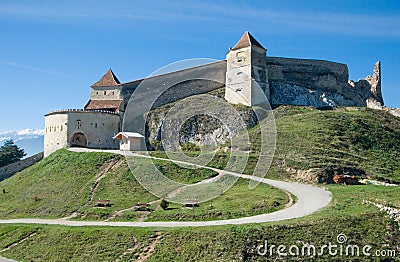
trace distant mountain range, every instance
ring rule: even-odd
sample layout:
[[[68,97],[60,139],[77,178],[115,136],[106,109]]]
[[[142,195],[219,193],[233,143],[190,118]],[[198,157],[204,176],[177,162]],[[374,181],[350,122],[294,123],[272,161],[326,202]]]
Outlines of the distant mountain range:
[[[7,131],[3,132],[0,132],[0,146],[6,141],[12,139],[20,148],[24,149],[28,156],[30,156],[43,151],[44,137],[44,130],[40,129],[29,129],[16,130]]]

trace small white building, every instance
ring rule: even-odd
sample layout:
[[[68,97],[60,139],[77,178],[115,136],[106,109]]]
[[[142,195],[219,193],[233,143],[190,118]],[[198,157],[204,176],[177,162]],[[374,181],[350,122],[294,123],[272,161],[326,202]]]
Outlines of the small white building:
[[[120,140],[120,150],[123,151],[133,151],[144,150],[145,144],[144,140],[144,136],[138,133],[132,132],[120,132],[112,138]]]

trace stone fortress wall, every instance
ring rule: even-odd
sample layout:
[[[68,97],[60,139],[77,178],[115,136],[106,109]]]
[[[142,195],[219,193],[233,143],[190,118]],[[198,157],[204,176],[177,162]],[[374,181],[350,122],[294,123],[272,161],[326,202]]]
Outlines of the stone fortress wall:
[[[356,82],[352,81],[348,79],[349,74],[347,65],[333,62],[320,60],[267,57],[269,80],[271,91],[271,103],[276,105],[285,104],[312,106],[318,107],[329,106],[357,106],[364,107],[368,106],[367,101],[374,101],[383,105],[383,100],[381,92],[380,69],[380,61],[374,65],[374,74]]]
[[[348,70],[347,65],[334,62],[320,60],[274,57],[267,57],[267,64],[269,84],[271,89],[271,104],[276,105],[284,104],[309,105],[313,101],[302,100],[296,101],[290,98],[299,94],[296,88],[301,90],[305,89],[307,93],[320,92],[334,96],[337,95],[343,97],[342,101],[338,100],[336,105],[341,106],[367,106],[367,99],[371,98],[375,99],[382,104],[382,96],[375,97],[367,80],[368,77],[355,82],[348,79]],[[143,83],[150,88],[148,92],[154,92],[154,90],[168,83],[176,83],[173,87],[167,90],[156,102],[153,107],[154,108],[194,95],[208,92],[225,86],[226,60],[222,60],[214,63],[167,74],[139,80],[121,85],[122,89],[121,93],[123,97],[125,109],[131,96],[138,86]],[[321,98],[319,103],[314,104],[317,107],[330,105]],[[218,79],[218,82],[213,82],[204,79],[209,79],[211,73],[214,79]],[[350,83],[363,83],[364,86],[353,87]],[[189,81],[180,82],[179,79],[194,79]],[[286,97],[282,95],[288,93]]]
[[[374,68],[374,75],[367,77],[356,82],[348,79],[349,74],[347,65],[330,61],[276,57],[267,57],[267,62],[268,78],[270,89],[270,104],[275,105],[288,104],[321,107],[326,106],[356,106],[367,107],[367,100],[371,99],[383,105],[380,82],[378,86],[367,80],[376,77],[378,71],[380,75],[380,65],[378,61]],[[226,82],[225,76],[227,67],[226,59],[217,62],[197,67],[157,76],[143,80],[143,79],[121,85],[125,109],[132,94],[140,84],[144,84],[149,87],[148,92],[153,92],[158,88],[170,83],[176,83],[173,87],[167,90],[156,102],[153,107],[154,108],[194,95],[208,92],[225,86]],[[208,79],[211,77],[219,82],[214,82],[201,79]],[[194,80],[180,82],[180,79],[192,79]],[[377,92],[372,92],[375,88]],[[146,99],[145,95],[142,99]]]
[[[15,163],[10,164],[0,168],[0,181],[2,181],[10,177],[14,174],[21,171],[26,168],[29,167],[38,162],[43,158],[43,151],[39,153],[32,156],[19,161]]]
[[[112,71],[108,71],[101,79],[91,86],[90,93],[90,99],[83,110],[67,110],[49,113],[45,117],[45,156],[58,149],[69,146],[84,146],[96,148],[117,148],[117,142],[111,138],[121,130],[145,133],[133,120],[131,125],[122,126],[124,117],[130,119],[130,110],[126,111],[133,94],[134,108],[152,105],[151,109],[191,96],[208,92],[223,87],[227,90],[233,86],[230,97],[225,91],[225,98],[232,103],[242,103],[246,105],[246,101],[250,101],[248,105],[252,105],[259,97],[254,90],[253,83],[260,85],[272,105],[278,105],[287,104],[320,107],[343,106],[359,106],[383,109],[383,102],[381,88],[381,69],[379,61],[375,64],[373,74],[356,82],[350,80],[347,65],[333,62],[320,60],[273,57],[266,56],[266,49],[252,37],[247,31],[239,41],[234,48],[229,49],[227,56],[228,60],[223,60],[199,66],[121,84]],[[235,92],[241,96],[248,96],[242,102],[235,98]],[[245,75],[235,71],[238,67],[243,67]],[[162,94],[154,100],[153,94]],[[236,67],[228,63],[239,63]],[[139,87],[141,92],[134,94]]]
[[[118,149],[118,142],[112,138],[120,131],[120,115],[116,113],[112,113],[105,111],[64,110],[52,112],[46,115],[45,120],[44,153],[44,157],[59,149],[70,146],[76,146],[103,149]]]
[[[138,86],[143,85],[140,94],[143,96],[140,100],[144,99],[144,103],[153,103],[146,98],[150,97],[149,93],[162,93],[162,94],[153,105],[153,108],[185,98],[193,95],[205,93],[223,87],[225,84],[226,60],[222,60],[213,63],[177,71],[175,72],[159,75],[122,84],[122,93],[125,109],[131,96]],[[213,81],[208,80],[213,78]]]

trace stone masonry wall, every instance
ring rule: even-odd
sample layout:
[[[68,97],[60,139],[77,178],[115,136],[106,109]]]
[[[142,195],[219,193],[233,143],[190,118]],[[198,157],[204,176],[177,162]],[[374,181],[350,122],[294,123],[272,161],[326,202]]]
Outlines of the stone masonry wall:
[[[147,88],[140,94],[147,103],[153,104],[153,101],[146,101],[150,95],[146,95],[146,92],[152,93],[164,91],[154,104],[153,108],[155,108],[193,95],[205,93],[221,87],[225,85],[226,61],[222,60],[217,62],[204,65],[157,76],[152,77],[123,84],[122,89],[122,95],[124,99],[124,107],[125,109],[131,96],[138,86],[142,85]],[[172,87],[167,90],[167,87]],[[208,81],[210,79],[215,81]],[[202,81],[201,79],[206,80],[206,81]]]
[[[348,70],[347,65],[328,61],[303,59],[267,57],[267,64],[271,94],[271,103],[277,105],[286,104],[312,106],[316,107],[333,106],[359,106],[364,107],[369,106],[370,101],[377,102],[383,105],[383,101],[381,92],[380,67],[379,61],[374,65],[374,74],[356,82],[348,80]]]
[[[381,89],[381,80],[380,63],[375,64],[373,74],[356,82],[348,80],[349,75],[347,65],[339,63],[320,60],[272,57],[266,56],[268,77],[271,98],[269,103],[277,105],[287,104],[313,106],[317,107],[330,106],[369,106],[367,100],[383,104]],[[131,95],[140,84],[145,84],[148,88],[148,92],[154,92],[174,83],[172,88],[166,91],[154,104],[153,109],[186,97],[211,91],[225,85],[225,76],[227,67],[225,59],[217,62],[149,78],[122,84],[122,94],[125,108]],[[201,80],[187,81],[187,79],[210,79],[210,78],[219,80],[214,84]],[[147,99],[146,94],[142,94],[145,101]],[[180,79],[185,79],[182,83]]]
[[[66,110],[64,111],[58,111],[50,113],[45,116],[45,120],[44,153],[45,158],[53,152],[59,149],[70,146],[72,136],[77,133],[81,133],[87,138],[87,146],[91,148],[110,149],[118,149],[118,141],[113,139],[113,136],[119,132],[120,126],[120,116],[117,114],[95,111],[71,110]]]
[[[335,92],[341,92],[348,84],[348,70],[347,65],[333,62],[319,60],[301,59],[274,57],[267,57],[267,62],[269,81],[276,84],[277,82],[296,85],[299,86],[305,86],[311,89],[318,89],[322,91]]]
[[[43,157],[43,152],[42,152],[22,160],[8,165],[0,168],[0,181],[2,181],[10,177],[16,173],[21,171],[26,168],[40,161]]]

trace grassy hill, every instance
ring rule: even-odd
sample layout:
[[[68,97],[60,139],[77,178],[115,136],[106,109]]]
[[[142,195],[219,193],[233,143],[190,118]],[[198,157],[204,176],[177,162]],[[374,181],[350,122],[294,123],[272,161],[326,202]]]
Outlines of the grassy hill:
[[[290,106],[282,106],[273,110],[275,118],[277,134],[276,149],[271,169],[267,176],[283,179],[292,179],[307,182],[314,182],[331,183],[333,174],[345,171],[360,176],[396,183],[400,183],[400,119],[386,112],[364,108],[338,108],[334,110],[324,111],[310,107]],[[260,149],[260,130],[258,125],[248,130],[251,147],[248,164],[244,172],[252,175]],[[220,150],[208,166],[224,169],[229,155]],[[163,151],[156,151],[151,154],[155,156],[165,157]],[[241,134],[233,140],[242,140]],[[300,177],[302,173],[309,176]]]
[[[15,218],[28,217],[57,218],[73,216],[74,219],[98,220],[114,219],[135,221],[145,214],[131,210],[136,203],[152,203],[151,208],[154,212],[149,213],[149,220],[194,220],[200,218],[207,220],[233,218],[270,212],[280,209],[289,201],[288,197],[284,192],[266,185],[262,185],[256,190],[248,192],[247,181],[240,180],[222,197],[209,201],[194,211],[182,209],[179,204],[174,204],[167,210],[159,210],[159,199],[145,190],[138,182],[122,156],[108,153],[78,153],[65,150],[59,150],[35,165],[10,178],[0,182],[0,189],[6,189],[6,194],[0,194],[0,218]],[[190,184],[209,178],[214,177],[218,174],[210,169],[186,169],[168,161],[154,160],[154,165],[169,178],[178,182]],[[98,199],[111,199],[111,206],[105,208],[96,206]],[[137,164],[144,163],[149,160],[138,159]],[[253,204],[243,206],[243,201],[249,201]]]
[[[274,110],[278,134],[276,155],[274,164],[283,168],[290,167],[297,170],[303,170],[316,169],[315,173],[322,180],[333,170],[343,167],[348,167],[360,171],[373,178],[395,182],[400,182],[400,119],[386,112],[364,108],[341,108],[331,111],[322,111],[306,107],[283,106]],[[253,140],[257,140],[257,129],[252,129],[250,133]]]
[[[327,208],[304,218],[264,224],[194,228],[146,228],[141,229],[111,228],[74,228],[55,226],[0,225],[0,255],[15,258],[21,261],[65,261],[73,259],[77,261],[128,261],[146,256],[147,261],[261,261],[275,260],[312,261],[400,261],[399,257],[330,256],[326,254],[315,257],[280,257],[276,255],[269,257],[259,257],[255,248],[266,240],[272,245],[301,245],[306,242],[318,246],[331,243],[336,244],[337,234],[345,234],[348,239],[346,243],[360,246],[371,245],[373,250],[395,250],[400,254],[400,239],[399,224],[372,205],[362,203],[366,200],[400,209],[400,188],[370,185],[348,186],[324,184],[333,193],[333,201]],[[400,119],[384,112],[362,108],[339,108],[332,111],[322,111],[306,107],[282,106],[274,110],[278,132],[276,154],[268,176],[275,178],[327,183],[332,174],[345,170],[364,177],[400,183]],[[61,150],[32,167],[0,183],[0,189],[5,188],[8,193],[0,195],[0,217],[19,217],[23,216],[62,217],[77,211],[79,219],[106,219],[116,211],[131,206],[131,202],[147,202],[157,199],[142,189],[130,174],[123,159],[119,156],[102,153],[79,154]],[[191,183],[216,174],[202,169],[194,176],[169,163],[161,161],[156,164],[172,178]],[[162,220],[175,219],[190,220],[196,218],[207,219],[207,210],[200,214],[172,209],[167,212],[159,210],[149,215],[148,220]],[[257,159],[259,148],[259,131],[257,125],[249,130],[251,146],[250,160],[244,172],[251,174]],[[266,191],[243,191],[243,181],[239,181],[231,194],[235,198],[245,202],[246,197],[261,198]],[[96,198],[111,198],[114,205],[106,209],[93,208]],[[209,165],[223,168],[228,155],[220,151]],[[137,213],[129,211],[115,220],[137,219]],[[224,197],[232,198],[227,193],[214,203],[228,203]],[[279,191],[263,197],[273,196],[280,198]],[[152,152],[157,156],[165,156],[164,152]],[[106,175],[96,184],[97,179],[106,171]],[[26,239],[8,250],[7,247]],[[282,198],[279,203],[284,204],[287,199]],[[222,211],[231,208],[221,206]],[[250,211],[245,209],[240,215]]]

